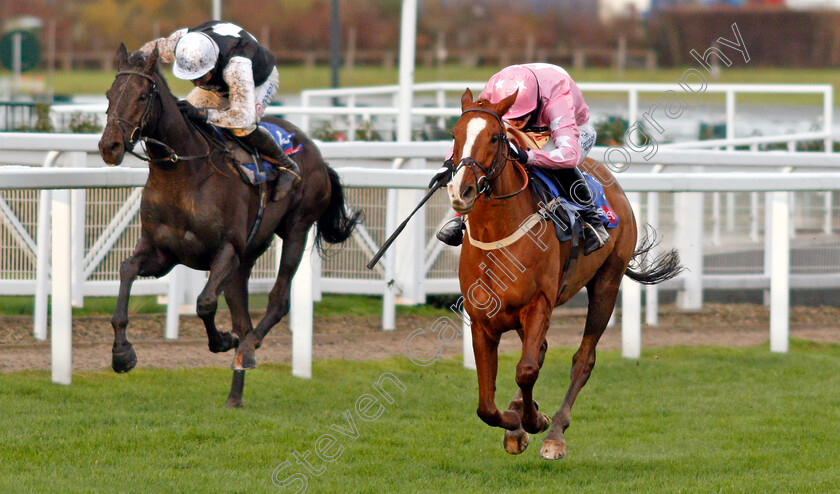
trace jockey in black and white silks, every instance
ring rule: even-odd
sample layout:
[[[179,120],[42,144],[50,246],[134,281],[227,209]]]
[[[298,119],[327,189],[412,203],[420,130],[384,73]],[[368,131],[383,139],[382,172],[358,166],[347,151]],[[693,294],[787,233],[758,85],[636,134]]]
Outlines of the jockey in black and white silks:
[[[203,120],[217,126],[230,129],[232,133],[258,149],[263,157],[292,173],[280,173],[274,194],[274,201],[282,198],[300,181],[298,165],[287,156],[266,130],[257,124],[274,97],[279,85],[279,77],[272,52],[259,44],[255,37],[239,26],[228,22],[208,21],[190,29],[185,28],[177,30],[168,36],[151,41],[141,46],[140,51],[147,56],[157,47],[161,61],[173,64],[173,74],[180,79],[192,81],[195,87],[189,94],[185,102],[179,102],[183,112],[192,119]]]

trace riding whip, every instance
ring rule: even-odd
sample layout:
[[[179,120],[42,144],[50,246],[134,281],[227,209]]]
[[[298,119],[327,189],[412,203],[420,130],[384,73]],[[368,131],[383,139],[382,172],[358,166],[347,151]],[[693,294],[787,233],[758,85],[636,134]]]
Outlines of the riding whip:
[[[439,183],[431,188],[426,195],[417,205],[414,209],[408,216],[396,229],[384,243],[379,250],[367,264],[368,269],[372,270],[373,268],[391,245],[405,228],[409,221],[413,216],[428,200],[443,184]]]

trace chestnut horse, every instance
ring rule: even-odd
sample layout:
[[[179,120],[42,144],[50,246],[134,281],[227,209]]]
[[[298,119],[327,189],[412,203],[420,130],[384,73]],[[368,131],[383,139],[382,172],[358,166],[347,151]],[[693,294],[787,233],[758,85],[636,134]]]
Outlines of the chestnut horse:
[[[595,349],[613,311],[623,275],[646,284],[657,283],[673,277],[681,271],[678,254],[673,250],[657,258],[644,270],[628,270],[629,263],[648,253],[651,243],[645,242],[636,250],[637,229],[633,211],[622,189],[614,182],[604,188],[608,202],[620,219],[604,247],[567,265],[565,261],[570,253],[570,242],[560,242],[549,222],[534,214],[538,211],[537,199],[527,187],[528,181],[525,169],[509,156],[508,137],[501,117],[515,101],[515,94],[495,104],[483,99],[474,103],[471,91],[467,90],[461,98],[462,115],[454,127],[454,159],[458,166],[448,189],[452,207],[466,216],[467,230],[460,255],[459,278],[465,309],[470,318],[479,389],[478,415],[487,424],[506,429],[504,446],[509,453],[518,454],[524,451],[530,440],[528,434],[549,430],[539,454],[544,459],[560,459],[567,453],[564,432],[570,423],[570,412],[576,397],[588,379],[595,363]],[[546,334],[553,308],[566,302],[585,285],[587,289],[588,309],[582,342],[572,361],[570,386],[561,407],[551,420],[539,411],[532,392],[547,350]],[[519,390],[504,413],[497,409],[494,396],[497,371],[497,352],[501,334],[515,329],[522,341],[522,354],[516,369],[516,380]],[[611,176],[603,165],[590,160],[586,165],[597,168],[598,177]]]
[[[141,236],[131,256],[121,264],[119,296],[112,322],[114,333],[112,368],[117,372],[128,372],[136,365],[137,357],[126,336],[128,302],[131,285],[137,276],[163,277],[177,264],[209,272],[209,280],[197,300],[197,313],[204,323],[211,352],[225,352],[237,348],[233,363],[234,375],[227,406],[241,406],[245,370],[256,366],[255,352],[268,332],[289,310],[291,280],[299,265],[310,227],[317,221],[316,246],[322,242],[339,243],[349,238],[360,214],[347,215],[343,192],[338,176],[323,160],[315,144],[299,129],[282,119],[265,118],[295,134],[293,145],[302,145],[302,151],[294,156],[301,169],[302,183],[280,201],[265,204],[263,218],[259,221],[261,198],[256,188],[243,182],[235,170],[231,150],[212,136],[215,131],[202,128],[183,116],[173,95],[159,71],[157,49],[146,59],[138,52],[130,57],[122,44],[117,53],[117,75],[107,94],[109,102],[107,123],[99,143],[100,153],[106,163],[117,166],[140,139],[146,142],[149,159],[149,176],[143,190],[140,210]],[[270,293],[266,314],[254,329],[249,315],[247,284],[254,264],[270,245],[275,235],[282,239],[282,252],[277,279]],[[223,291],[231,313],[233,334],[218,331],[215,324],[218,296]]]

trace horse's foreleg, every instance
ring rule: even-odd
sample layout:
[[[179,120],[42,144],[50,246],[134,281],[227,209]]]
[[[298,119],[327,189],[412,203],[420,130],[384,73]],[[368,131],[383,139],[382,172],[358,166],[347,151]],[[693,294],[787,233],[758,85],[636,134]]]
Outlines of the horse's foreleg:
[[[266,313],[255,328],[250,332],[238,347],[232,368],[236,370],[244,370],[254,368],[256,364],[255,351],[261,344],[267,333],[288,313],[290,304],[290,289],[291,281],[300,263],[306,240],[305,229],[302,233],[286,235],[283,240],[281,259],[278,276],[270,293]]]
[[[516,381],[521,391],[522,401],[522,426],[525,431],[531,433],[539,433],[549,428],[550,422],[547,416],[537,411],[536,403],[533,399],[533,388],[537,380],[547,347],[546,336],[553,304],[542,295],[537,295],[534,299],[522,312],[520,318],[524,334],[522,354],[516,368]]]
[[[252,329],[252,325],[248,307],[248,301],[247,284],[251,268],[253,263],[248,264],[242,263],[233,278],[224,289],[224,295],[230,310],[234,335],[235,334],[241,342]],[[241,407],[245,376],[245,370],[234,370],[230,392],[226,403],[226,407]]]
[[[115,372],[122,373],[130,371],[136,364],[137,360],[135,351],[125,335],[128,322],[128,308],[131,286],[138,275],[149,276],[161,276],[170,270],[173,264],[155,251],[145,237],[141,237],[132,255],[120,265],[120,286],[114,314],[111,322],[114,332],[114,341],[112,351],[112,368]]]
[[[511,454],[520,454],[526,450],[530,442],[530,436],[521,426],[519,429],[511,431],[505,430],[503,445],[506,451]],[[509,404],[509,410],[513,410],[522,415],[523,411],[522,393],[521,389],[517,389],[515,395]],[[547,350],[547,342],[545,339],[540,347],[539,364],[541,368],[545,358],[545,354]],[[517,330],[520,340],[524,342],[524,332],[521,328]],[[534,400],[535,407],[539,410],[538,402]]]
[[[475,319],[472,324],[473,348],[475,357],[478,381],[479,402],[477,412],[482,421],[489,425],[515,431],[521,427],[520,415],[515,410],[508,410],[503,413],[498,410],[495,403],[495,386],[497,374],[499,335],[495,334],[490,328],[483,328]]]
[[[240,262],[232,244],[227,243],[218,253],[211,263],[210,273],[207,284],[197,298],[197,314],[203,321],[208,338],[209,350],[214,353],[225,352],[236,347],[238,340],[228,332],[219,332],[215,325],[215,316],[218,304],[218,297],[222,288],[228,280],[232,272],[238,268]]]
[[[587,381],[595,364],[596,356],[596,346],[606,327],[615,305],[618,293],[620,278],[604,280],[604,273],[600,273],[587,286],[588,308],[584,334],[579,348],[573,357],[570,385],[561,407],[553,418],[551,427],[543,442],[540,454],[543,459],[562,459],[566,454],[566,447],[564,432],[569,426],[571,409],[578,394]]]

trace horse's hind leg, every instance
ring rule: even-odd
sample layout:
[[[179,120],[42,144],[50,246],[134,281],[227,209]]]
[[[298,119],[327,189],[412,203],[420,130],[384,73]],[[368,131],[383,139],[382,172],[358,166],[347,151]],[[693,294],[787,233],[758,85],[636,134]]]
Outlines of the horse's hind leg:
[[[224,295],[230,310],[232,322],[233,332],[241,342],[252,329],[252,324],[248,308],[248,301],[247,284],[253,262],[241,264],[230,282],[224,287]],[[226,407],[241,407],[245,376],[245,370],[234,370],[230,392],[226,402]]]
[[[530,442],[530,437],[528,433],[521,427],[513,431],[507,430],[505,431],[503,444],[506,451],[511,454],[520,454],[526,450]],[[509,409],[517,412],[521,416],[523,412],[522,393],[521,389],[517,389],[516,394],[509,404]],[[543,340],[540,348],[539,363],[540,368],[542,367],[547,349],[547,341]],[[522,329],[517,330],[521,340],[524,342],[524,333]],[[533,401],[538,411],[539,407],[536,400]]]
[[[553,418],[551,426],[542,444],[540,454],[542,458],[551,460],[563,458],[566,454],[566,445],[563,432],[569,427],[571,409],[578,394],[587,381],[595,364],[597,344],[605,329],[616,303],[620,281],[623,274],[623,267],[604,267],[587,286],[588,308],[584,334],[579,348],[573,357],[570,385],[561,407]]]
[[[266,313],[258,324],[238,346],[232,367],[235,370],[244,370],[256,367],[255,351],[261,344],[267,333],[288,313],[290,304],[290,289],[291,281],[300,263],[305,246],[308,228],[301,228],[283,236],[283,242],[280,266],[277,279],[269,295],[268,305]]]
[[[120,286],[114,314],[111,323],[114,330],[114,341],[112,351],[112,368],[115,372],[124,373],[133,369],[137,361],[136,354],[131,344],[127,339],[126,332],[128,321],[128,308],[131,286],[138,275],[147,276],[161,276],[170,270],[173,264],[156,251],[145,237],[141,237],[136,246],[133,254],[120,265]]]
[[[232,272],[239,267],[239,259],[232,244],[228,243],[221,249],[212,262],[208,281],[197,300],[197,315],[203,320],[208,338],[208,345],[211,352],[216,353],[225,352],[236,347],[238,341],[229,332],[219,332],[215,325],[215,316],[218,304],[218,296],[222,288],[227,282]]]

